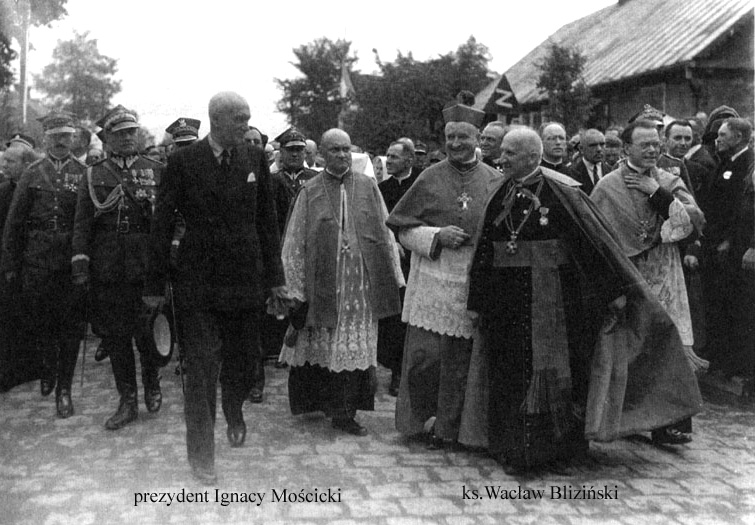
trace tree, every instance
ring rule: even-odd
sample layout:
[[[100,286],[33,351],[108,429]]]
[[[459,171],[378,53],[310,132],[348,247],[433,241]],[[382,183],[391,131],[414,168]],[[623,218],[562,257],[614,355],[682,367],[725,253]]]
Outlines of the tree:
[[[12,85],[14,79],[10,64],[18,55],[17,50],[13,48],[13,39],[20,42],[23,36],[23,14],[28,5],[30,15],[29,24],[33,26],[49,25],[53,21],[60,19],[68,14],[64,6],[68,0],[0,0],[0,90]]]
[[[351,132],[353,140],[371,151],[384,152],[390,143],[400,136],[407,136],[428,142],[443,143],[443,125],[442,108],[462,90],[478,91],[490,81],[488,65],[490,58],[487,47],[479,43],[472,36],[455,51],[424,62],[415,60],[411,53],[404,55],[400,53],[392,63],[383,63],[378,60],[381,72],[379,76],[355,76],[355,84],[359,109]]]
[[[548,95],[548,118],[565,124],[568,134],[575,133],[587,123],[591,116],[592,110],[598,101],[593,96],[582,75],[586,60],[577,49],[561,46],[552,42],[548,53],[544,60],[538,67],[541,72],[537,83],[537,87],[546,91]]]
[[[336,126],[343,101],[339,93],[342,65],[344,61],[348,69],[357,57],[349,57],[350,42],[340,39],[334,42],[324,37],[292,50],[298,61],[292,63],[304,77],[288,80],[275,79],[284,95],[277,105],[277,109],[287,115],[289,123],[295,126],[308,136],[318,137],[326,130]]]
[[[88,32],[81,34],[75,31],[73,40],[59,41],[53,53],[53,62],[45,67],[41,75],[35,76],[36,88],[46,93],[50,105],[58,109],[68,111],[83,120],[95,120],[107,111],[111,98],[121,90],[121,82],[113,79],[117,69],[117,60],[103,55],[98,51],[96,39],[88,39]]]

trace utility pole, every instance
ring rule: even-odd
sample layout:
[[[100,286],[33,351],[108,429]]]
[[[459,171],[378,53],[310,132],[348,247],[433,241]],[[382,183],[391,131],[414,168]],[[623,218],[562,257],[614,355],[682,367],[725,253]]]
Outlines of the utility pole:
[[[28,76],[27,69],[27,60],[29,48],[29,32],[31,12],[31,4],[30,0],[18,0],[17,4],[21,19],[21,39],[20,72],[21,104],[21,119],[22,125],[26,125],[27,121],[28,88],[27,83]]]

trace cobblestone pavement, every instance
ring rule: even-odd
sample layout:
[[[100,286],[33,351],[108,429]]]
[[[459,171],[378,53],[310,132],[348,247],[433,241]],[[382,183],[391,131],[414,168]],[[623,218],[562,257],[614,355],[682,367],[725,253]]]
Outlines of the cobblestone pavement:
[[[218,487],[207,489],[194,482],[187,466],[180,382],[173,363],[163,369],[164,406],[158,415],[147,414],[142,402],[138,421],[116,432],[104,430],[103,424],[118,405],[109,362],[94,363],[90,344],[83,390],[79,386],[79,368],[74,389],[75,416],[63,421],[54,417],[54,396],[41,398],[36,381],[0,395],[0,523],[5,524],[251,524],[345,524],[372,523],[392,525],[452,524],[580,524],[621,525],[755,523],[755,411],[751,406],[708,400],[704,413],[695,418],[695,439],[689,446],[659,450],[643,438],[591,445],[589,461],[560,471],[512,477],[483,453],[460,450],[428,451],[422,442],[404,439],[393,429],[394,399],[386,394],[389,373],[381,369],[376,411],[358,416],[371,433],[366,437],[353,437],[334,431],[324,417],[291,415],[287,407],[287,371],[267,366],[268,384],[263,405],[245,404],[244,411],[249,430],[244,448],[230,449],[225,436],[226,425],[221,416],[216,429]],[[608,487],[616,499],[600,500],[556,499],[571,485],[571,490]],[[137,492],[183,494],[187,499],[197,493],[208,502],[167,501],[135,504]],[[339,502],[308,503],[274,501],[288,496],[315,492],[341,497]],[[249,493],[264,493],[262,504],[244,502],[222,503],[223,496],[249,497]],[[524,497],[542,489],[542,499]],[[488,495],[500,489],[498,499]]]

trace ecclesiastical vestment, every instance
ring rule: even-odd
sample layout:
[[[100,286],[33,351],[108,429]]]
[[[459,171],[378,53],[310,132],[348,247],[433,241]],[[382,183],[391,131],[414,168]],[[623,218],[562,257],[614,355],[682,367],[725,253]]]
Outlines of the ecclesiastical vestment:
[[[293,315],[292,326],[281,354],[281,360],[292,366],[289,378],[289,397],[292,413],[296,414],[321,410],[334,417],[353,417],[357,410],[372,410],[374,406],[374,368],[377,363],[377,338],[378,320],[400,312],[399,287],[404,285],[398,258],[398,251],[390,231],[385,226],[387,212],[374,179],[349,171],[340,178],[324,170],[305,184],[297,197],[288,222],[282,256],[287,285],[290,295],[304,304],[301,311]]]
[[[696,380],[688,365],[674,324],[651,293],[638,271],[620,250],[604,218],[572,179],[542,167],[519,183],[508,179],[500,183],[487,205],[470,277],[469,309],[480,313],[480,332],[488,373],[489,452],[501,462],[526,469],[585,451],[587,439],[606,440],[679,421],[699,411],[702,403]],[[608,304],[624,295],[628,305],[617,314],[609,314]]]
[[[409,324],[404,352],[401,381],[396,410],[396,426],[401,433],[420,434],[429,418],[436,417],[434,432],[439,439],[465,441],[464,433],[460,434],[468,389],[479,386],[475,378],[470,384],[470,363],[480,363],[472,359],[473,339],[475,332],[473,316],[467,311],[468,278],[478,227],[484,204],[495,181],[501,177],[501,173],[478,161],[468,165],[459,165],[446,160],[427,168],[398,203],[388,219],[388,225],[397,232],[402,245],[412,252],[411,265],[401,320]],[[471,238],[457,249],[441,248],[436,236],[440,229],[452,224],[464,230]],[[476,441],[483,433],[473,431],[469,433],[470,445],[485,445]]]

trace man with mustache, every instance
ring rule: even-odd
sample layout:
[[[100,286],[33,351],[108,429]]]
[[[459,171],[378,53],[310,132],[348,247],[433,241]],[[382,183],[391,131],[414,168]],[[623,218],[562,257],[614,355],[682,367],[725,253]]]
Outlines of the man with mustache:
[[[83,327],[82,296],[76,293],[71,282],[71,243],[77,191],[87,167],[72,155],[71,148],[75,131],[72,115],[52,113],[40,120],[44,128],[47,151],[46,157],[32,164],[18,183],[6,221],[0,270],[8,283],[20,279],[21,290],[34,317],[34,331],[42,356],[42,374],[40,388],[43,396],[48,396],[55,388],[57,416],[63,418],[70,417],[74,412],[71,396],[71,388]]]
[[[109,156],[87,169],[86,178],[79,187],[73,237],[72,271],[74,284],[91,287],[93,323],[101,327],[109,353],[117,390],[120,396],[118,410],[104,423],[107,429],[116,430],[138,418],[136,373],[132,339],[140,335],[140,314],[143,308],[142,296],[151,248],[150,225],[157,187],[160,183],[163,164],[137,154],[137,133],[139,126],[135,114],[119,104],[95,123],[100,127],[110,152]],[[160,410],[162,399],[157,368],[152,352],[140,352],[141,371],[146,409],[152,413]]]

